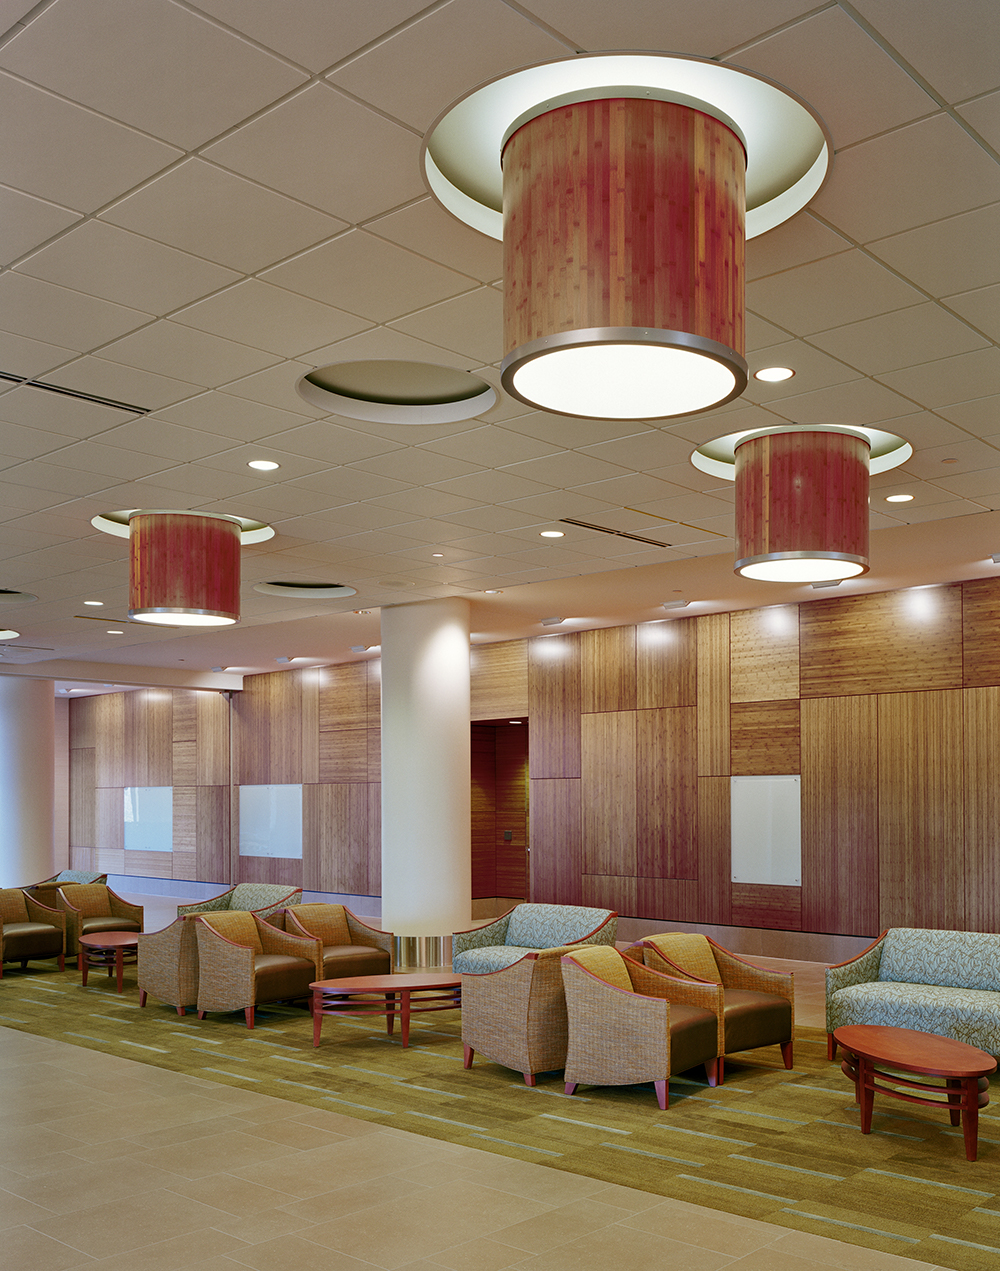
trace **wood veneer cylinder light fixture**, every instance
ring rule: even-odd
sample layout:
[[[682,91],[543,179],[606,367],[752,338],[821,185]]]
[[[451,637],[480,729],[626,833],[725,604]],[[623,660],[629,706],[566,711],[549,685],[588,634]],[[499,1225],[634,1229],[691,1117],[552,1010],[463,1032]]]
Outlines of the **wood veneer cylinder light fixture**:
[[[238,623],[240,616],[240,569],[241,519],[224,515],[167,511],[136,511],[129,518],[130,560],[130,619],[160,625],[214,627]]]
[[[842,431],[792,430],[748,437],[735,446],[736,571],[749,578],[793,582],[815,582],[849,578],[868,572],[870,443],[865,437]]]
[[[615,95],[542,107],[513,125],[503,148],[504,270],[504,389],[527,404],[561,414],[608,418],[661,418],[709,410],[740,395],[747,385],[747,367],[744,359],[745,147],[735,125],[717,111],[624,90]]]

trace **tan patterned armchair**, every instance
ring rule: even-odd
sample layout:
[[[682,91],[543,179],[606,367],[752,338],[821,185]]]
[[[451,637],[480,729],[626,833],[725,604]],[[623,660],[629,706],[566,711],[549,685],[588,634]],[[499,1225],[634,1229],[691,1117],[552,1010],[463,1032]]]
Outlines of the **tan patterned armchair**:
[[[285,911],[285,931],[295,934],[320,938],[323,946],[323,979],[340,978],[363,975],[391,974],[394,970],[394,935],[366,925],[344,906],[339,904],[313,903]]]
[[[184,1016],[187,1008],[196,1006],[198,995],[199,971],[197,940],[194,926],[195,916],[180,918],[162,930],[139,935],[138,944],[138,964],[137,975],[141,1007],[146,1006],[147,993],[175,1007],[178,1015]]]
[[[83,884],[98,883],[107,884],[108,873],[81,870],[67,869],[24,889],[29,894],[44,904],[53,904],[55,900],[55,892],[61,886],[67,883]]]
[[[104,884],[64,884],[56,891],[56,907],[66,913],[66,953],[76,958],[80,952],[78,941],[80,936],[112,931],[143,931],[143,908],[126,901]]]
[[[568,1015],[569,1040],[565,1068],[565,1094],[573,1094],[580,1083],[595,1085],[628,1085],[653,1082],[661,1110],[669,1105],[669,1076],[704,1064],[709,1085],[716,1085],[723,1035],[721,986],[670,977],[623,956],[615,948],[579,948],[561,958]]]
[[[301,936],[280,931],[250,912],[234,911],[197,916],[193,924],[196,934],[199,968],[197,1011],[200,1020],[209,1011],[229,1012],[244,1010],[247,1028],[253,1028],[256,1004],[305,998],[311,1002],[310,983],[323,978],[322,943],[319,938]]]
[[[3,973],[3,963],[18,961],[25,970],[29,960],[57,958],[59,971],[64,970],[64,959],[66,944],[66,914],[40,903],[20,889],[1,889],[0,894],[0,978]]]
[[[642,958],[645,965],[668,975],[723,985],[725,1008],[725,1054],[776,1044],[780,1046],[784,1068],[791,1069],[793,1065],[794,1015],[794,974],[764,970],[729,952],[704,935],[697,933],[673,932],[647,937],[633,945],[629,952]],[[718,1079],[721,1085],[724,1077],[724,1064],[721,1057],[718,1066]]]
[[[292,888],[281,884],[241,883],[216,896],[201,902],[177,906],[178,917],[231,910],[257,913],[261,917],[266,917],[280,909],[301,903],[302,888]]]

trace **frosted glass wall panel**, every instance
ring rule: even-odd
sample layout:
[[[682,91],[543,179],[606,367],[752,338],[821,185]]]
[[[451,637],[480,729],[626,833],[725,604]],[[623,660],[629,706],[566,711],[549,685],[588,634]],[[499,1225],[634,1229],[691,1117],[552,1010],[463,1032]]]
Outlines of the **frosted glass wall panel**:
[[[282,785],[244,785],[240,787],[239,814],[239,855],[246,856],[302,859],[302,785]]]
[[[124,849],[129,850],[172,852],[172,787],[125,787],[124,792]]]
[[[731,778],[731,866],[733,882],[793,886],[801,886],[801,833],[800,778],[797,774],[774,776],[740,776]]]

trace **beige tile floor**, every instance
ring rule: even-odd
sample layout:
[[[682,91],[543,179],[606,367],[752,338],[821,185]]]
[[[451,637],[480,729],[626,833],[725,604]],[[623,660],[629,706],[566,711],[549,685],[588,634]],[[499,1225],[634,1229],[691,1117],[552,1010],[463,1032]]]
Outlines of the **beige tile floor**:
[[[0,1265],[38,1271],[236,1271],[247,1267],[262,1271],[503,1271],[605,1271],[610,1266],[629,1271],[808,1271],[926,1271],[929,1264],[875,1252],[473,1149],[446,1143],[3,1028],[0,1046]]]

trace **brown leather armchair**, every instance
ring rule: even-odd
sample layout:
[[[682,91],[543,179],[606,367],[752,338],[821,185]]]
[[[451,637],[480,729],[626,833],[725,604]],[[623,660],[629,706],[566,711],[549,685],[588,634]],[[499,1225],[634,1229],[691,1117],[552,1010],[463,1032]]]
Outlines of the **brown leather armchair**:
[[[104,884],[64,884],[56,891],[56,907],[66,913],[66,952],[74,958],[80,955],[78,940],[80,936],[112,931],[141,932],[143,925],[143,908],[126,901]]]
[[[323,942],[323,979],[393,973],[394,938],[392,933],[375,929],[363,923],[346,907],[340,904],[312,903],[284,911],[284,929],[290,933],[318,938]]]
[[[725,1054],[776,1044],[780,1046],[784,1068],[793,1067],[794,993],[793,974],[763,970],[726,950],[701,933],[672,932],[646,937],[631,947],[632,956],[641,956],[645,965],[669,975],[723,985],[725,1008]],[[719,1082],[723,1080],[724,1063],[719,1059]]]
[[[18,961],[25,970],[29,960],[57,958],[59,971],[63,971],[66,942],[66,915],[40,903],[20,889],[1,889],[0,894],[0,978],[3,973],[3,962]]]
[[[200,915],[194,920],[199,964],[197,1011],[200,1020],[209,1011],[229,1012],[243,1010],[248,1028],[254,1028],[255,1005],[277,1001],[306,999],[311,1003],[310,984],[323,978],[322,941],[315,937],[305,937],[280,931],[249,912],[230,911]]]

